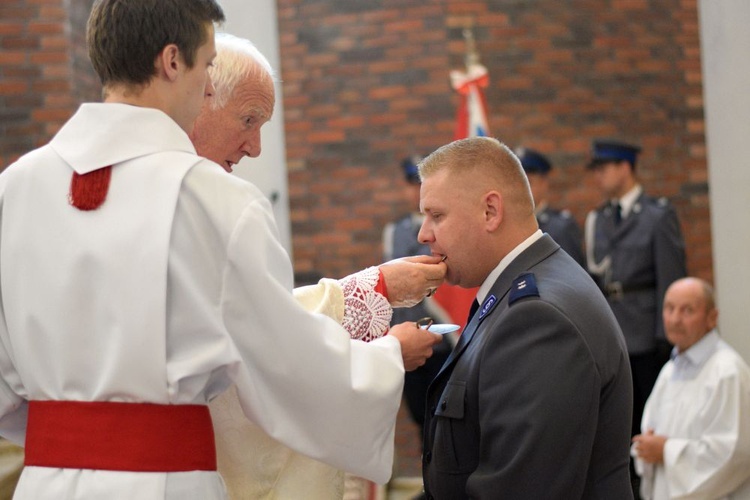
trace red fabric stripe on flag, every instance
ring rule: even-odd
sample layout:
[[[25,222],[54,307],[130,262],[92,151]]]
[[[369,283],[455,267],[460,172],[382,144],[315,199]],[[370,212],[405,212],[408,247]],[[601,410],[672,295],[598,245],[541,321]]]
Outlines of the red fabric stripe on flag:
[[[29,406],[25,450],[25,465],[61,468],[146,472],[216,471],[216,455],[213,428],[207,405],[166,405],[139,403],[62,401],[30,401]]]
[[[433,298],[445,311],[450,317],[452,322],[464,328],[469,311],[478,291],[478,287],[474,288],[463,288],[444,283],[438,289]],[[468,103],[471,87],[475,87],[480,98],[482,112],[486,122],[487,114],[486,97],[482,89],[489,84],[489,75],[483,75],[482,77],[467,81],[462,85],[455,89],[460,95],[459,107],[456,116],[456,125],[454,131],[454,140],[464,139],[475,135],[474,131],[469,130],[469,126],[472,121],[469,115],[470,111]],[[484,133],[489,135],[489,129]]]

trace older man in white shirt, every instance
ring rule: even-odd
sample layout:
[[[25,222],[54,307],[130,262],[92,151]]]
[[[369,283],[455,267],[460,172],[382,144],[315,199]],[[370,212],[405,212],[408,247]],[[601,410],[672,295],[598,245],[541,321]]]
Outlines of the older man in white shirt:
[[[675,346],[670,360],[662,370],[645,407],[642,423],[642,434],[634,436],[632,453],[636,460],[636,469],[642,479],[640,493],[645,500],[688,499],[750,498],[750,369],[736,351],[720,338],[716,327],[718,314],[710,284],[696,278],[682,278],[669,287],[664,299],[663,318],[667,338]]]

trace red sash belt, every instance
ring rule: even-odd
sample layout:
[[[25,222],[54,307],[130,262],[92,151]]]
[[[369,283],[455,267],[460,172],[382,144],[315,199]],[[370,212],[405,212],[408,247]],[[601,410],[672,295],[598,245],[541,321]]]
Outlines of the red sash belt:
[[[216,455],[212,422],[206,405],[167,405],[139,403],[56,401],[30,401],[29,406],[25,450],[25,465],[62,468],[147,472],[216,471]]]

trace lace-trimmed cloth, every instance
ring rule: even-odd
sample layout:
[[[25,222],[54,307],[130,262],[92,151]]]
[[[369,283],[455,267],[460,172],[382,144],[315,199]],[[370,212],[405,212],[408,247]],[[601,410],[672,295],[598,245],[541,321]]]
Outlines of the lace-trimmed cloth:
[[[344,316],[341,324],[349,333],[352,339],[362,340],[368,342],[382,336],[388,331],[393,311],[386,296],[378,291],[381,274],[377,267],[371,267],[348,276],[338,281],[344,295]]]
[[[236,388],[233,386],[212,401],[209,406],[215,426],[218,466],[232,500],[249,498],[263,500],[308,498],[321,499],[342,499],[345,494],[345,475],[342,471],[295,452],[273,439],[244,416],[237,395]],[[343,324],[351,337],[368,341],[381,337],[388,331],[392,312],[386,296],[379,292],[380,272],[378,268],[372,267],[338,280],[323,278],[318,284],[294,288],[294,296],[306,310],[326,315]]]

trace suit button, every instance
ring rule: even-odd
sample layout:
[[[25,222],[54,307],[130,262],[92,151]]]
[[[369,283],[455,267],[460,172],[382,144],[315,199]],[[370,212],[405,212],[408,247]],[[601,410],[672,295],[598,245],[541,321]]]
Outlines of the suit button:
[[[447,401],[445,400],[441,402],[440,406],[441,410],[445,410],[447,406]]]
[[[424,453],[423,460],[425,464],[429,464],[431,461],[431,455],[432,457],[431,450],[430,452],[429,450]]]
[[[431,406],[430,409],[430,414],[433,415],[435,414],[436,408],[435,406]]]

